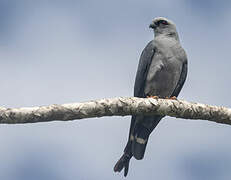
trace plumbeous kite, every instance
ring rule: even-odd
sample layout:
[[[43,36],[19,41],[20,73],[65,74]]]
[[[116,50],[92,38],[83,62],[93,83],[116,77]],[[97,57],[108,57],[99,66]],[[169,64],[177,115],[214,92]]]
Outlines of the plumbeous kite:
[[[187,58],[186,54],[184,50],[181,46],[175,24],[171,21],[167,19],[162,17],[158,17],[153,20],[149,27],[153,29],[155,35],[154,40],[150,41],[144,49],[141,55],[136,76],[134,90],[134,96],[143,98],[148,97],[158,96],[160,98],[172,97],[174,98],[178,96],[186,79],[187,73]],[[126,176],[128,172],[129,164],[130,159],[134,156],[135,159],[139,160],[143,159],[145,151],[149,136],[154,129],[160,121],[164,116],[156,115],[152,116],[148,116],[138,115],[136,116],[132,115],[131,122],[128,140],[127,144],[124,150],[124,153],[120,159],[119,159],[114,168],[114,172],[120,172],[124,167],[124,176]]]

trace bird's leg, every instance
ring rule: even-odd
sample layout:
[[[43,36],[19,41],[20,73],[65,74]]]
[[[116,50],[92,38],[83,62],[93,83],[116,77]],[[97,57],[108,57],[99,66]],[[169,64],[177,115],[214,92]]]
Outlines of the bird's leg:
[[[171,96],[173,97],[165,97],[165,99],[176,100],[177,100],[177,97],[175,96]]]
[[[147,98],[159,99],[158,98],[160,97],[156,96],[147,96]]]
[[[177,97],[175,96],[170,97],[169,99],[173,100],[177,100]]]

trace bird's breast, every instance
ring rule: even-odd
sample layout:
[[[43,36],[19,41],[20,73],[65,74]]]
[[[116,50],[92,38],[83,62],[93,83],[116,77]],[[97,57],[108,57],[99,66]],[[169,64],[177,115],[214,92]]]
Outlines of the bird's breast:
[[[164,55],[161,53],[156,53],[154,56],[148,71],[145,84],[144,90],[146,95],[150,95],[162,97],[171,96],[172,92],[173,92],[180,77],[180,74],[182,66],[181,60],[180,62],[177,57],[170,53]]]

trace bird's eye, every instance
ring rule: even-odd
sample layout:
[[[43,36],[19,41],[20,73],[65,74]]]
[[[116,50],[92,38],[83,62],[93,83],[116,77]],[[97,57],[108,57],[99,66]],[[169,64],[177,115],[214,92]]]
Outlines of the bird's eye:
[[[160,20],[159,23],[164,25],[168,25],[168,22],[164,20]]]

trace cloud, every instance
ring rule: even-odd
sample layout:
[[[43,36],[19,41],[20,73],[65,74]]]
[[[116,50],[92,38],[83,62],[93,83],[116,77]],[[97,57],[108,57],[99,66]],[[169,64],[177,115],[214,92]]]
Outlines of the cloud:
[[[209,21],[200,20],[209,16],[197,11],[202,11],[197,4],[192,5],[181,1],[110,1],[69,1],[0,1],[5,9],[0,14],[0,24],[4,30],[0,32],[0,57],[1,69],[0,73],[1,91],[1,106],[12,107],[31,106],[92,100],[96,98],[132,95],[134,80],[139,57],[143,48],[153,37],[153,33],[148,29],[148,25],[154,16],[166,16],[176,22],[182,44],[188,54],[189,64],[189,75],[180,97],[192,101],[196,101],[220,105],[230,105],[228,98],[230,86],[227,79],[230,75],[229,46],[229,30],[231,26],[229,19],[228,8],[224,8],[226,15],[224,19]],[[18,173],[21,169],[13,165],[17,162],[24,161],[23,166],[27,167],[34,163],[42,169],[44,153],[53,157],[47,160],[57,173],[59,177],[74,177],[79,176],[89,179],[118,179],[121,175],[113,174],[112,167],[121,154],[126,143],[130,121],[128,117],[113,117],[109,118],[93,119],[72,122],[58,122],[30,125],[5,125],[1,126],[0,140],[3,145],[0,151],[5,156],[0,166],[7,162],[9,169],[14,168]],[[190,148],[196,147],[199,151],[201,146],[210,147],[212,143],[222,142],[218,147],[231,148],[224,138],[230,136],[230,127],[202,121],[183,121],[166,118],[158,126],[151,138],[143,161],[132,161],[128,179],[150,178],[167,179],[178,179],[185,170],[172,168],[178,163],[179,153],[190,154]],[[64,162],[65,167],[57,166],[54,162]],[[38,158],[33,159],[31,155],[34,151]],[[210,168],[204,163],[203,168]],[[214,153],[215,159],[220,157]],[[200,167],[196,162],[194,167]],[[16,157],[25,157],[21,159]]]

